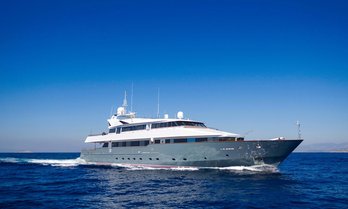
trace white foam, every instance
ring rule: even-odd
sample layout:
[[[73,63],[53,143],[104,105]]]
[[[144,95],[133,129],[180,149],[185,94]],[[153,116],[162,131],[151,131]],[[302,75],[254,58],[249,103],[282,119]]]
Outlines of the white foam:
[[[233,172],[238,173],[275,173],[279,172],[279,171],[276,166],[263,164],[265,165],[244,166],[240,166],[220,167],[172,167],[158,166],[148,165],[150,166],[144,165],[120,164],[111,164],[111,166],[124,168],[128,170],[161,170],[182,171],[188,171],[209,170],[221,170]]]
[[[212,169],[225,170],[233,172],[237,172],[241,173],[242,172],[260,173],[275,173],[279,172],[279,171],[276,166],[264,164],[263,165],[245,166],[235,166],[225,167],[221,167],[205,168],[208,169]]]
[[[120,164],[112,164],[94,163],[90,163],[80,158],[72,159],[37,159],[15,158],[0,158],[0,162],[11,163],[29,163],[45,165],[53,166],[68,167],[72,167],[82,165],[109,165],[113,167],[119,167],[124,168],[127,170],[160,170],[183,171],[187,171],[210,170],[219,170],[228,171],[236,173],[248,173],[246,174],[255,173],[278,173],[279,171],[276,166],[264,164],[263,165],[245,166],[216,167],[168,167],[164,166],[144,165]]]
[[[78,166],[79,165],[86,164],[86,161],[82,159],[78,158],[74,159],[30,159],[29,158],[28,163],[33,163],[45,165],[57,166],[66,167]]]
[[[0,158],[0,162],[9,163],[19,163],[20,162],[19,158]]]
[[[35,159],[17,158],[0,158],[0,162],[13,163],[29,163],[46,165],[55,166],[67,167],[76,166],[84,164],[87,164],[85,160],[79,158],[73,159]]]

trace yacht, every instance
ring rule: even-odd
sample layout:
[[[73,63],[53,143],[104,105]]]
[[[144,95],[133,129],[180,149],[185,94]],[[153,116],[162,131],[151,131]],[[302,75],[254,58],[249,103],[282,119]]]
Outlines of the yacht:
[[[282,137],[265,140],[245,140],[242,135],[219,130],[207,127],[203,122],[193,120],[185,119],[183,112],[179,111],[175,118],[169,118],[166,113],[163,118],[138,118],[134,112],[127,112],[126,94],[123,105],[117,109],[117,112],[108,119],[108,132],[94,135],[88,135],[84,143],[94,143],[94,148],[81,151],[81,158],[88,163],[103,164],[116,164],[163,168],[182,167],[220,167],[261,165],[265,164],[270,165],[277,166],[304,140],[300,139],[288,140]]]

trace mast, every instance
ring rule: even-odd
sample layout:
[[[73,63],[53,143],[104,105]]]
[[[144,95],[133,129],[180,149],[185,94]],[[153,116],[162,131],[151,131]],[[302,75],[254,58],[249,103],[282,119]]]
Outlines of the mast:
[[[132,81],[131,95],[131,110],[129,111],[133,112],[133,83]]]
[[[298,139],[301,139],[301,130],[300,127],[301,129],[300,125],[300,121],[297,121],[296,123],[298,130]]]
[[[158,94],[157,101],[158,99],[157,104],[157,118],[159,118],[160,104],[160,90],[158,87]]]
[[[123,102],[122,107],[126,108],[124,109],[126,110],[127,105],[128,107],[127,102],[127,94],[125,90],[124,98]]]

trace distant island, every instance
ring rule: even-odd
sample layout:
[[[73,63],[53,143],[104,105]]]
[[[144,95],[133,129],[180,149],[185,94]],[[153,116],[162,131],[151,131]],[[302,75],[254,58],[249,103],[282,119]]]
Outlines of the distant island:
[[[295,151],[296,152],[337,152],[348,153],[348,143],[317,143],[319,144],[302,145],[298,147]]]

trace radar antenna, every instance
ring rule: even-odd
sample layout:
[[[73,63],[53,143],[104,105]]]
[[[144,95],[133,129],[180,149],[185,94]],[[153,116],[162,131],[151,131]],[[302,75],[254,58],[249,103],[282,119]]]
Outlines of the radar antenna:
[[[301,139],[301,128],[300,130],[301,126],[300,121],[297,121],[296,123],[298,131],[298,139]]]
[[[122,106],[125,108],[128,106],[127,103],[127,94],[125,90],[124,98]]]
[[[160,90],[158,87],[158,95],[157,100],[158,98],[157,105],[157,118],[159,118],[160,106]]]
[[[132,85],[131,88],[132,86],[131,91],[131,110],[129,111],[133,112],[133,83],[132,81]]]

